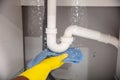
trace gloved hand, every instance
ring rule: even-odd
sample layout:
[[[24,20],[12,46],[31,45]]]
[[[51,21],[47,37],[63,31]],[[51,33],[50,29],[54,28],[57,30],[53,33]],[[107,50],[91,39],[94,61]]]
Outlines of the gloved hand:
[[[66,58],[67,58],[68,54],[62,54],[62,55],[54,57],[49,58],[44,60],[40,63],[35,66],[34,66],[21,74],[19,75],[22,76],[23,76],[29,79],[30,80],[46,80],[47,77],[50,71],[58,68],[64,64],[63,60]]]

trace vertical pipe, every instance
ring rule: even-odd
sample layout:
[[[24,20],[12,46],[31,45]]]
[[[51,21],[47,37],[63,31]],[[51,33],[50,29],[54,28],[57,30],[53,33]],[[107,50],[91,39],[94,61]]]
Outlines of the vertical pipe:
[[[56,29],[56,0],[48,0],[48,28],[54,29],[55,27]]]
[[[42,48],[43,50],[47,48],[47,36],[45,32],[46,32],[47,24],[48,24],[47,21],[48,16],[47,15],[48,12],[47,11],[48,5],[47,7],[48,3],[48,0],[44,0],[44,9],[45,7],[44,11],[45,9],[44,14],[43,26],[43,30],[42,37],[43,35],[42,41],[43,45]],[[51,72],[48,77],[50,80],[55,80],[53,76],[52,77]]]

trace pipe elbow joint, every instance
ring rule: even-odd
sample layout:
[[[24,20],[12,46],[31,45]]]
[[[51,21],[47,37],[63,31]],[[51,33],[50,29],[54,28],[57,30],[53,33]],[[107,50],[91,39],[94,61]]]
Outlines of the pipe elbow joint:
[[[64,35],[61,39],[61,43],[59,44],[56,43],[55,35],[49,34],[47,40],[47,45],[49,49],[53,51],[58,53],[66,51],[72,43],[73,41],[73,37],[64,37]]]
[[[65,51],[69,48],[70,44],[66,43],[57,44],[53,42],[48,44],[47,45],[50,50],[51,50],[55,52],[60,53]]]
[[[47,45],[49,49],[53,51],[58,53],[63,52],[68,49],[71,44],[72,44],[73,40],[72,34],[71,36],[66,35],[68,36],[63,35],[65,36],[61,37],[61,43],[59,44],[56,43],[56,39],[57,29],[55,28],[46,28],[47,38]]]
[[[78,26],[76,25],[72,25],[68,27],[65,31],[64,36],[69,36],[70,37],[78,30]]]

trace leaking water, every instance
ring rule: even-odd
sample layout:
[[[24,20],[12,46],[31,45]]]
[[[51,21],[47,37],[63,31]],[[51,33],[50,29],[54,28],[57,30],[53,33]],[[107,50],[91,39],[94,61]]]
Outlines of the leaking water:
[[[86,12],[87,14],[86,10],[87,11],[85,7],[80,6],[80,0],[72,0],[72,2],[76,4],[76,6],[72,6],[71,9],[71,14],[70,12],[71,16],[70,21],[71,25],[77,25],[81,26],[84,25],[84,27],[87,27],[87,17],[85,16],[87,16]]]
[[[71,25],[77,25],[82,27],[86,27],[87,28],[88,27],[87,23],[88,25],[87,21],[88,23],[87,14],[87,10],[85,6],[83,7],[84,6],[80,6],[80,0],[72,0],[73,4],[74,2],[75,4],[76,5],[71,7],[71,11],[70,16],[71,16],[70,21]],[[74,36],[74,41],[71,46],[72,47],[77,47],[82,46],[82,44],[76,45],[78,41],[79,43],[81,40],[75,37]]]
[[[42,27],[43,23],[44,11],[44,6],[41,6],[40,2],[41,3],[42,3],[41,0],[37,0],[38,5],[37,3],[36,5],[38,6],[31,6],[28,11],[28,15],[31,17],[28,17],[28,21],[31,23],[26,26],[30,27],[28,28],[26,33],[30,35],[30,36],[42,36],[39,34],[42,34]],[[32,3],[35,4],[36,3],[35,0],[33,0]],[[36,35],[36,34],[37,34],[38,35]]]
[[[43,8],[43,12],[40,7],[41,5],[40,6],[41,1],[39,0],[37,0],[37,4],[38,2],[37,6],[38,14],[37,12],[38,18],[38,23],[40,26],[40,30],[42,30],[43,17],[45,15],[41,14],[44,13],[44,6]]]

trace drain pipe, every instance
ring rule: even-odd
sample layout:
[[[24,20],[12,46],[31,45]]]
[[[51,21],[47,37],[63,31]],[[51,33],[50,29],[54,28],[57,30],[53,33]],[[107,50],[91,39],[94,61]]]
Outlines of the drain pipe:
[[[118,48],[119,42],[119,40],[117,38],[107,34],[104,34],[98,31],[89,29],[74,25],[72,25],[68,27],[65,31],[64,36],[71,37],[73,36],[71,35],[73,35],[85,38],[94,40],[108,44],[110,44],[116,47],[117,48]]]
[[[118,47],[118,41],[119,43],[118,39],[112,36],[101,33],[101,32],[89,29],[74,25],[69,26],[65,31],[65,32],[62,38],[61,39],[61,43],[59,44],[56,43],[56,36],[57,32],[56,23],[56,2],[57,4],[56,0],[48,0],[48,26],[47,24],[48,28],[46,29],[47,37],[47,45],[49,49],[55,52],[63,52],[68,49],[70,45],[71,45],[73,41],[73,37],[72,35],[78,36],[89,39],[96,40],[100,42],[106,43],[107,44],[111,44],[115,46],[117,49]]]
[[[48,0],[48,25],[47,23],[48,28],[46,29],[47,37],[47,45],[50,50],[57,52],[62,52],[69,48],[69,47],[72,43],[73,39],[72,37],[63,39],[64,40],[60,43],[62,44],[57,44],[56,41],[57,28],[56,27],[56,2],[57,4],[56,0]]]

